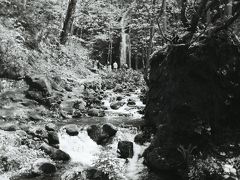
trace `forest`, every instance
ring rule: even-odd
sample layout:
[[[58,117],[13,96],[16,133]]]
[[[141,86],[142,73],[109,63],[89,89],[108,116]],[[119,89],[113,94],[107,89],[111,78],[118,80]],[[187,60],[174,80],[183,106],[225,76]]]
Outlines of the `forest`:
[[[240,0],[32,0],[0,0],[0,180],[226,180],[240,180],[240,7]]]

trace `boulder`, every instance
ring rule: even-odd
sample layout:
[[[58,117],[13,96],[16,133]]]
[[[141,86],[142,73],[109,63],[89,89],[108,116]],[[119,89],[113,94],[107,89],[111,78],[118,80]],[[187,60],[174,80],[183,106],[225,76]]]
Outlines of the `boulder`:
[[[109,136],[114,136],[115,135],[117,131],[115,127],[111,124],[105,124],[102,126],[102,130],[104,134],[105,133]]]
[[[121,96],[117,96],[116,100],[119,101],[120,101],[124,98]]]
[[[39,159],[33,163],[32,168],[32,173],[37,175],[48,174],[52,174],[56,172],[56,168],[54,163],[53,163],[47,159],[42,158],[40,159]]]
[[[126,159],[127,158],[132,158],[134,153],[133,150],[133,143],[128,141],[119,141],[118,144],[118,148],[117,152],[119,153],[119,157],[122,158]]]
[[[111,109],[117,110],[125,104],[124,102],[114,102],[110,104]]]
[[[99,117],[97,116],[101,115],[102,111],[101,113],[101,110],[94,108],[93,108],[89,110],[88,113],[89,116],[94,116]]]
[[[51,84],[46,76],[42,75],[35,75],[31,76],[26,76],[25,79],[26,83],[29,85],[29,89],[32,90],[34,90],[42,92],[46,95],[51,95],[52,93],[52,88]]]
[[[138,144],[142,145],[150,140],[151,136],[150,134],[144,133],[139,133],[141,134],[137,134],[134,139],[134,142]]]
[[[50,145],[54,145],[59,144],[59,138],[57,132],[50,131],[49,133],[48,131],[48,142]]]
[[[56,131],[56,125],[52,123],[49,123],[45,125],[45,129],[48,131]]]
[[[88,127],[87,132],[90,138],[92,139],[100,145],[104,145],[109,142],[110,139],[115,135],[117,131],[113,125],[109,124],[104,124],[103,126],[95,125],[90,125],[92,126]]]
[[[70,124],[65,126],[66,132],[68,135],[73,136],[77,136],[79,134],[77,125],[73,124]]]
[[[68,155],[66,152],[65,152],[59,149],[57,149],[48,145],[48,144],[45,143],[41,145],[40,148],[43,151],[47,154],[54,160],[65,161],[69,161],[70,159],[69,153]]]

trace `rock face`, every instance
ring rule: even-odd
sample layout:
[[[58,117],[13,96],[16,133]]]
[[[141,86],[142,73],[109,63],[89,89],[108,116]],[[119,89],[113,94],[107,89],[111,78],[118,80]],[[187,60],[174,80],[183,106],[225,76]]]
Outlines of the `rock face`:
[[[126,159],[127,158],[132,158],[134,153],[133,150],[133,143],[128,141],[122,141],[118,142],[118,150],[117,150],[119,154],[119,157],[122,158]]]
[[[114,126],[113,126],[110,124],[104,124],[102,127],[97,125],[91,125],[87,130],[87,132],[90,138],[94,140],[94,141],[98,143],[96,144],[102,145],[106,144],[116,133],[117,131]]]
[[[144,154],[146,164],[152,169],[156,171],[165,170],[176,170],[184,161],[183,157],[177,149],[181,144],[184,148],[197,146],[196,151],[209,149],[209,141],[213,142],[222,135],[221,131],[225,128],[230,128],[233,132],[240,127],[240,123],[239,119],[240,113],[238,106],[240,102],[239,69],[240,58],[239,47],[234,44],[229,34],[221,32],[211,37],[203,39],[200,44],[189,47],[182,44],[169,46],[161,50],[154,55],[151,60],[151,68],[149,78],[149,90],[145,112],[146,124],[156,128],[156,134],[153,142]]]

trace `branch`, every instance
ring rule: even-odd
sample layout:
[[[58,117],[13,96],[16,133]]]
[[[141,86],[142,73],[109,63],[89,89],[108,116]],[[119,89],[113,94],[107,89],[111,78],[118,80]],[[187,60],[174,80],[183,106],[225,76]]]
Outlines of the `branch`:
[[[192,19],[190,24],[192,25],[190,27],[189,30],[191,33],[195,33],[196,29],[197,29],[198,23],[202,14],[203,13],[205,8],[208,1],[209,0],[202,0],[200,3],[200,5],[197,11],[195,11],[197,12],[193,14]]]
[[[187,0],[182,0],[181,3],[181,22],[183,23],[184,27],[188,27],[189,26],[189,22],[186,16],[186,10],[187,4]]]

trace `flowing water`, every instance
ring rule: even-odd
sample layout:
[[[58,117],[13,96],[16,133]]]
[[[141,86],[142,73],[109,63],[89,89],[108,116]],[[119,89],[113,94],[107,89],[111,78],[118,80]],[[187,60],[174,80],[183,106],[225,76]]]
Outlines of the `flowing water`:
[[[69,163],[60,165],[59,170],[53,176],[49,176],[30,178],[33,180],[67,180],[68,173],[80,172],[93,167],[109,174],[113,179],[122,180],[139,180],[147,174],[147,169],[143,164],[143,159],[142,154],[149,144],[139,145],[134,142],[134,138],[140,131],[138,127],[142,124],[141,116],[138,112],[138,110],[144,108],[144,106],[139,98],[140,91],[139,90],[128,96],[123,96],[122,102],[126,102],[123,106],[117,110],[110,109],[110,103],[116,99],[116,97],[120,95],[110,91],[106,92],[108,95],[107,99],[103,100],[104,106],[107,108],[105,117],[89,117],[78,119],[73,119],[70,121],[57,123],[60,128],[58,133],[60,144],[59,143],[60,149],[69,154],[71,158]],[[88,136],[87,129],[91,124],[104,124],[107,123],[112,123],[118,130],[115,136],[110,143],[104,146],[99,145]],[[117,147],[119,141],[129,141],[133,142],[134,148],[134,155],[132,158],[124,159],[118,158]],[[78,136],[69,136],[65,131],[64,126],[67,124],[75,124],[79,127],[79,132]],[[133,99],[136,103],[136,105],[130,107],[126,105],[129,98]],[[3,176],[0,175],[0,180],[9,180]],[[22,177],[21,180],[25,180]]]

